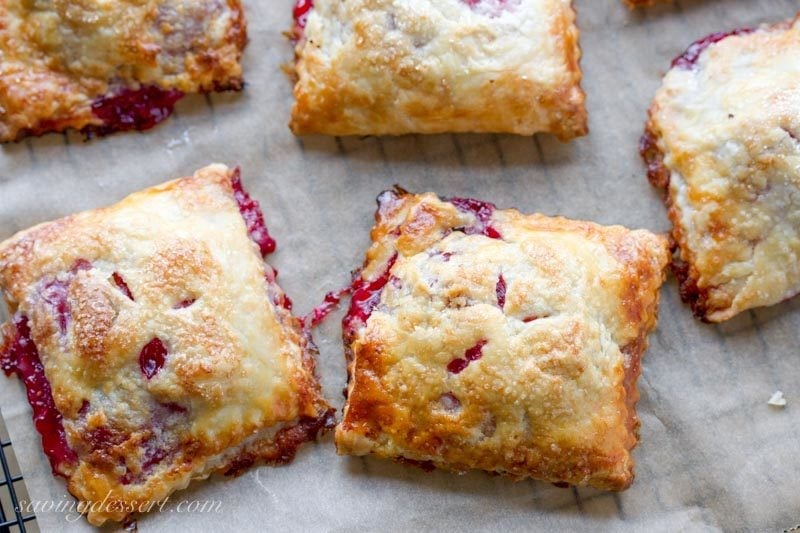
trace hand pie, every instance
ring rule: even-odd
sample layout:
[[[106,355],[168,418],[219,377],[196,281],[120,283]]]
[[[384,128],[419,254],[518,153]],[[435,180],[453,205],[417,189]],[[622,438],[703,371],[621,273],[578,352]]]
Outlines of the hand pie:
[[[99,502],[88,511],[88,522],[99,526],[107,520],[120,521],[213,472],[236,473],[256,462],[285,463],[292,459],[298,446],[333,424],[333,411],[322,398],[314,372],[314,347],[290,311],[289,301],[275,282],[275,271],[263,262],[261,254],[274,248],[258,206],[241,187],[238,171],[215,164],[198,171],[194,177],[176,180],[132,195],[115,206],[82,213],[31,228],[0,244],[0,285],[14,318],[2,327],[0,361],[7,374],[16,373],[25,383],[35,422],[54,473],[67,479],[69,491],[86,505]]]
[[[83,130],[88,134],[150,128],[168,117],[176,101],[186,93],[239,89],[243,86],[240,58],[247,39],[243,10],[239,0],[143,0],[134,2],[119,0],[84,0],[80,2],[7,0],[0,4],[0,142],[15,141],[25,136],[64,131],[68,128]]]
[[[682,282],[681,293],[699,318],[713,322],[724,321],[747,309],[774,304],[800,292],[800,89],[800,65],[794,59],[800,51],[800,22],[792,21],[775,25],[713,34],[691,45],[684,54],[675,59],[653,101],[641,149],[652,184],[666,189],[666,201],[679,254],[676,271]]]
[[[538,132],[552,132],[565,141],[587,133],[584,94],[580,87],[578,32],[570,0],[323,0],[299,0],[295,8],[296,66],[295,102],[290,125],[295,134],[360,135],[395,135],[411,133],[466,132],[504,132],[528,135]]]
[[[444,201],[432,194],[414,195],[400,191],[382,193],[366,262],[355,284],[350,310],[344,321],[344,338],[349,366],[347,401],[335,437],[339,454],[373,455],[453,470],[478,469],[509,475],[622,491],[632,483],[634,464],[630,452],[638,440],[637,381],[648,332],[655,326],[659,292],[669,258],[668,239],[643,231],[495,209],[492,204],[461,198]]]

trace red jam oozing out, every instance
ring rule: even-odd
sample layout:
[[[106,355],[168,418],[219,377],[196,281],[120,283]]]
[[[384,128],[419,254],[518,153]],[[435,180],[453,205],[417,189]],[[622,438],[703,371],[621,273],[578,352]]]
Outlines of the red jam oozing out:
[[[684,53],[677,57],[672,62],[672,67],[676,67],[686,69],[692,69],[703,52],[712,45],[723,40],[728,37],[732,36],[749,34],[755,31],[751,28],[743,28],[731,31],[719,32],[711,34],[691,44]]]
[[[380,296],[383,289],[388,282],[390,277],[390,272],[397,259],[397,252],[390,259],[381,275],[370,281],[365,280],[360,277],[355,280],[352,286],[352,296],[349,310],[343,321],[343,329],[347,335],[352,334],[358,326],[365,324],[380,300]]]
[[[30,330],[27,317],[19,316],[14,319],[16,333],[13,339],[6,339],[0,358],[0,365],[7,376],[14,373],[22,380],[26,388],[28,401],[32,408],[35,427],[42,437],[43,449],[49,460],[54,474],[66,476],[65,467],[77,461],[77,455],[68,445],[61,415],[55,405],[50,385],[45,375],[43,366],[39,358],[38,350],[30,336]]]
[[[343,320],[344,331],[351,335],[359,325],[365,323],[380,299],[380,294],[385,285],[391,281],[395,287],[400,287],[400,280],[392,277],[389,273],[397,258],[396,252],[387,265],[383,273],[375,280],[368,282],[358,275],[350,285],[337,291],[331,291],[325,295],[324,301],[303,318],[303,323],[306,328],[313,328],[320,324],[338,305],[343,297],[353,293],[348,313]],[[396,207],[399,201],[398,193],[391,190],[385,190],[377,198],[379,216],[385,216]],[[398,227],[392,234],[397,237],[401,233]],[[445,260],[449,260],[449,253]]]
[[[102,135],[119,131],[140,130],[148,130],[169,117],[173,112],[176,102],[184,96],[183,92],[173,89],[164,89],[154,86],[144,86],[137,89],[123,88],[110,95],[98,98],[92,104],[92,111],[95,116],[103,121],[103,125],[91,130]]]
[[[470,363],[479,360],[483,355],[483,348],[487,342],[486,340],[480,340],[472,347],[466,350],[465,353],[464,358],[457,358],[450,361],[447,366],[448,371],[454,374],[457,374],[465,370]]]
[[[293,301],[284,293],[282,293],[278,301],[273,302],[274,304],[282,307],[288,311],[292,312],[293,306]]]
[[[269,298],[273,305],[283,308],[291,312],[293,307],[293,301],[284,293],[283,293],[276,283],[278,272],[275,268],[265,265],[265,278],[267,282]]]
[[[306,328],[311,328],[315,327],[323,321],[338,305],[343,297],[352,293],[353,289],[352,285],[336,291],[329,292],[325,295],[323,303],[317,306],[307,315],[303,319],[303,323]]]
[[[164,344],[157,336],[147,343],[142,349],[139,356],[139,363],[141,371],[148,380],[155,376],[163,366],[165,362],[167,354],[167,350]]]
[[[130,300],[135,301],[131,291],[124,279],[119,273],[115,272],[112,274],[112,278],[115,284],[125,296],[127,296]]]
[[[313,7],[313,0],[297,0],[293,10],[293,15],[295,22],[295,33],[294,37],[298,40],[301,36],[306,25],[308,16]]]
[[[496,296],[498,305],[502,310],[505,304],[506,298],[506,281],[501,273],[496,284]]]
[[[365,324],[374,309],[380,300],[380,294],[387,283],[391,280],[390,271],[398,257],[395,252],[380,276],[369,282],[360,277],[356,278],[351,286],[326,294],[324,301],[303,319],[306,327],[314,327],[323,321],[336,307],[343,296],[352,293],[349,311],[343,320],[344,332],[350,336],[358,326]],[[481,234],[494,239],[502,238],[500,232],[490,225],[491,219],[495,208],[493,204],[469,198],[454,198],[449,201],[461,211],[473,214],[476,218],[476,223],[469,227],[461,228],[466,234]],[[395,191],[385,191],[377,197],[379,216],[387,216],[395,208],[399,199]],[[498,304],[503,308],[505,301],[505,280],[501,277],[497,285]],[[442,256],[443,261],[449,261],[453,254],[449,252],[433,253]]]
[[[496,208],[494,204],[470,198],[453,198],[448,200],[461,211],[473,214],[477,219],[475,225],[463,228],[464,232],[468,234],[481,234],[493,239],[498,239],[502,238],[501,234],[490,224],[493,213]]]
[[[276,242],[270,235],[264,221],[263,215],[258,202],[252,199],[242,186],[241,177],[240,169],[235,168],[232,178],[232,185],[234,196],[246,225],[250,238],[258,245],[261,252],[264,256],[274,251],[276,247]]]

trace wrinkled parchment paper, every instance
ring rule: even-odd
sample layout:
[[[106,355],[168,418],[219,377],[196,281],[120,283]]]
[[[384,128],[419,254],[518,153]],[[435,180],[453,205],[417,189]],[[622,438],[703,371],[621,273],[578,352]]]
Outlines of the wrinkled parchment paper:
[[[695,39],[714,31],[787,18],[800,8],[800,2],[789,0],[681,0],[675,4],[630,14],[618,0],[577,0],[591,134],[567,145],[549,136],[447,135],[377,139],[294,138],[286,128],[292,89],[279,69],[293,54],[280,32],[290,25],[291,0],[250,0],[246,2],[250,39],[245,58],[247,87],[244,93],[186,97],[172,119],[147,134],[120,134],[86,143],[79,134],[51,135],[0,148],[0,239],[41,221],[113,203],[129,193],[193,171],[213,161],[241,165],[246,186],[261,203],[279,249],[270,259],[280,272],[279,280],[301,314],[309,311],[327,291],[346,285],[367,248],[377,193],[397,182],[411,190],[488,199],[502,206],[665,232],[669,225],[658,193],[648,186],[636,149],[647,106],[671,59]],[[305,446],[291,466],[254,468],[236,479],[217,478],[195,484],[171,500],[219,500],[219,513],[181,513],[170,505],[139,520],[140,531],[453,530],[781,530],[800,524],[800,373],[800,300],[745,314],[721,326],[701,325],[679,300],[674,279],[664,286],[658,330],[652,335],[640,383],[641,444],[636,450],[636,482],[619,496],[586,489],[561,489],[541,482],[514,482],[475,471],[464,475],[423,471],[375,459],[337,457],[330,435],[317,444]],[[33,500],[64,500],[65,485],[51,476],[19,381],[1,378],[0,401]],[[321,350],[319,368],[328,398],[341,406],[345,371],[338,312],[314,333]],[[43,531],[89,530],[87,523],[68,513],[40,512],[37,519]],[[774,390],[783,390],[789,402],[784,410],[766,405]]]

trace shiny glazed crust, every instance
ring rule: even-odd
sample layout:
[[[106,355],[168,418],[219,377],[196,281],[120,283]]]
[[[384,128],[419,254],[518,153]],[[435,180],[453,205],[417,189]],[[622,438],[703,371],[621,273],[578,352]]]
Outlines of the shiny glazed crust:
[[[257,461],[283,463],[291,460],[299,443],[313,438],[320,427],[332,425],[332,412],[322,397],[314,372],[314,346],[288,310],[270,302],[284,300],[273,270],[263,262],[256,244],[250,240],[232,190],[232,171],[221,165],[211,165],[193,175],[136,193],[111,207],[85,212],[33,227],[0,244],[0,285],[12,315],[28,317],[31,331],[76,461],[56,468],[68,481],[68,490],[82,502],[107,502],[89,511],[87,520],[97,526],[108,520],[122,521],[137,504],[157,501],[214,472],[235,473]],[[158,337],[168,349],[164,366],[149,378],[144,375],[139,357],[145,344]],[[53,303],[53,283],[66,287],[66,307]],[[7,344],[14,326],[3,325]]]
[[[800,26],[796,20],[727,36],[718,33],[713,42],[692,55],[694,63],[677,60],[654,98],[641,148],[652,184],[665,189],[665,199],[673,226],[673,238],[677,246],[676,271],[682,282],[681,291],[684,300],[691,304],[696,316],[707,321],[722,322],[745,310],[777,303],[800,292],[800,269],[797,258],[800,253],[800,194],[797,183],[800,178],[800,113],[800,94],[797,90],[800,68],[791,58],[800,50]]]
[[[92,103],[101,97],[114,94],[118,89],[153,85],[166,89],[176,89],[185,93],[242,88],[242,73],[239,61],[247,39],[243,8],[238,0],[145,0],[133,2],[126,0],[83,0],[79,1],[49,0],[2,0],[0,6],[0,142],[13,141],[25,136],[103,125],[100,119],[92,113]]]
[[[462,229],[475,225],[476,216],[430,194],[384,193],[361,278],[372,281],[392,263],[388,280],[367,323],[344,332],[349,362],[348,399],[335,438],[339,454],[372,455],[454,470],[481,469],[521,479],[527,477],[621,491],[632,483],[634,463],[630,451],[638,442],[637,381],[648,332],[655,326],[659,294],[669,256],[667,239],[647,232],[504,210],[494,211],[489,223],[500,239]],[[472,348],[473,360],[460,372],[452,372],[453,360],[468,357]],[[476,360],[474,347],[480,345],[483,351]]]
[[[296,49],[296,72],[295,99],[290,126],[296,134],[363,135],[387,135],[447,132],[506,132],[528,135],[538,132],[552,132],[564,141],[587,133],[587,119],[581,82],[579,34],[570,0],[483,0],[477,3],[460,0],[351,0],[316,0]]]

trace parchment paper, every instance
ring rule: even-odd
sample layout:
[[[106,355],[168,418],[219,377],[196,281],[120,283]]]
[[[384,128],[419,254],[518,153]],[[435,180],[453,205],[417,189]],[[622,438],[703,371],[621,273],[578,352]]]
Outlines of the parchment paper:
[[[0,240],[38,222],[113,203],[129,193],[183,175],[214,161],[241,165],[246,186],[261,203],[279,249],[269,260],[280,272],[279,280],[301,314],[309,311],[327,291],[347,284],[367,246],[377,193],[397,182],[411,190],[488,199],[504,207],[664,231],[669,227],[659,194],[648,185],[636,150],[649,102],[671,60],[695,39],[715,31],[787,18],[800,8],[800,2],[788,0],[691,0],[630,14],[618,0],[576,0],[582,36],[584,82],[590,114],[590,136],[565,145],[549,136],[447,135],[374,139],[294,138],[286,127],[292,88],[279,69],[293,54],[280,32],[289,26],[292,0],[250,0],[246,2],[250,39],[245,58],[246,89],[242,94],[186,97],[172,119],[147,134],[120,134],[86,143],[79,134],[51,135],[0,148]],[[619,496],[588,489],[561,489],[541,482],[514,482],[475,471],[464,475],[422,471],[381,460],[337,457],[330,437],[302,449],[292,466],[255,468],[236,479],[214,478],[173,496],[173,500],[220,500],[219,513],[178,513],[172,506],[139,519],[140,531],[453,530],[782,530],[800,524],[798,413],[800,406],[800,300],[745,314],[721,326],[702,325],[679,300],[674,279],[664,286],[658,331],[652,335],[640,383],[641,444],[636,450],[636,483]],[[1,378],[0,401],[33,500],[64,500],[65,485],[51,476],[19,381]],[[341,406],[345,372],[338,312],[314,333],[321,350],[319,368],[328,398]],[[85,521],[63,513],[41,511],[37,517],[43,531],[90,529]],[[789,405],[782,411],[766,404],[777,389],[785,392]]]

